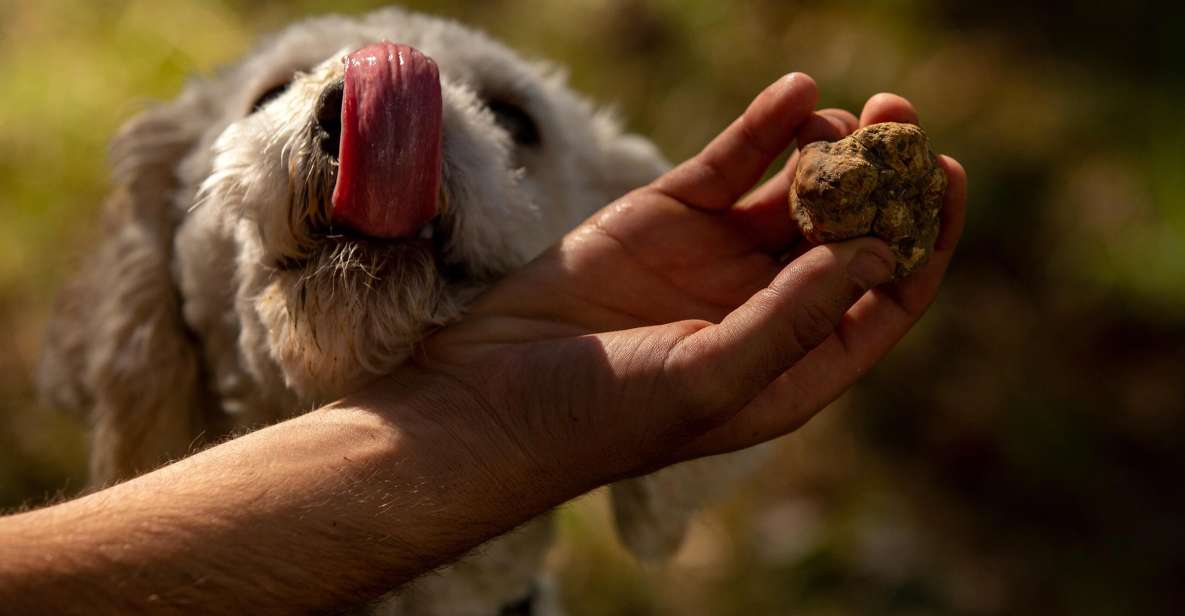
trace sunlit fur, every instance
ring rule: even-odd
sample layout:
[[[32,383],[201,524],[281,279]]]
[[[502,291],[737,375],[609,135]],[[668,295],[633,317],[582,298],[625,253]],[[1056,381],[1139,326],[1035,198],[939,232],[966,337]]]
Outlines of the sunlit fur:
[[[146,111],[123,127],[112,148],[113,186],[97,248],[83,264],[83,272],[63,294],[48,336],[41,388],[58,405],[88,411],[93,420],[92,481],[99,486],[143,472],[230,432],[255,427],[314,408],[399,365],[428,330],[457,319],[475,294],[536,254],[600,206],[654,178],[668,166],[648,141],[622,133],[616,121],[567,89],[561,72],[523,60],[490,38],[451,22],[387,8],[357,19],[327,17],[298,23],[266,41],[237,64],[212,77],[192,81],[176,99]],[[313,141],[315,109],[320,92],[343,75],[342,56],[381,39],[412,45],[433,58],[440,66],[443,101],[443,186],[438,241],[381,241],[353,236],[333,227],[330,215],[336,163]],[[374,607],[389,614],[493,614],[527,593],[550,540],[549,522],[543,518],[484,547],[478,554]],[[619,525],[629,545],[644,556],[666,555],[678,544],[688,515],[711,483],[702,464],[615,487]],[[538,124],[543,142],[536,147],[516,147],[483,102],[494,98],[519,104]],[[294,77],[286,92],[252,114],[252,104],[261,93]]]

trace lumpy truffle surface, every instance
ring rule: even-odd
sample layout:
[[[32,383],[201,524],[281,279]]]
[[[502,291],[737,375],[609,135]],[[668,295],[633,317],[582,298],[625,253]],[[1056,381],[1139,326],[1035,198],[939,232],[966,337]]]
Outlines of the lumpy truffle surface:
[[[791,210],[805,237],[815,243],[833,242],[869,235],[885,239],[897,257],[896,278],[904,277],[926,264],[931,254],[939,231],[939,215],[947,186],[947,178],[922,129],[912,124],[881,123],[868,126],[837,142],[818,142],[807,145],[802,150],[790,195]]]

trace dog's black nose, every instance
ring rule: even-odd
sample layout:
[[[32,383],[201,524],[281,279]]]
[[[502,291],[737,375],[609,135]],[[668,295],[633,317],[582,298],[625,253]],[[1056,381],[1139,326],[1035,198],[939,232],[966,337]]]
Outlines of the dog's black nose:
[[[315,112],[316,132],[320,147],[325,154],[337,158],[339,154],[342,127],[341,122],[341,113],[343,101],[344,80],[337,80],[324,89],[318,99]]]

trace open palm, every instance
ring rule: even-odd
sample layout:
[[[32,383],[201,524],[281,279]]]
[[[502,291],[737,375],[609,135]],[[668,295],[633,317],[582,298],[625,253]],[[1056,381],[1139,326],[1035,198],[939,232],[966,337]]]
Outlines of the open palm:
[[[563,452],[532,452],[545,465],[549,457],[585,452],[605,467],[606,458],[618,461],[615,473],[631,474],[681,459],[742,448],[793,430],[849,387],[903,336],[934,298],[962,227],[965,175],[956,161],[942,157],[950,182],[938,246],[930,264],[909,279],[878,288],[892,273],[892,255],[882,242],[868,238],[814,248],[803,242],[788,213],[786,198],[796,157],[776,176],[750,192],[772,162],[793,143],[840,138],[861,125],[884,121],[917,122],[913,108],[901,97],[880,94],[869,101],[860,118],[838,110],[813,111],[818,92],[811,78],[795,73],[768,87],[741,117],[699,154],[648,186],[631,193],[600,211],[534,262],[495,286],[477,302],[468,318],[428,339],[420,365],[465,381],[521,443],[542,442],[531,431],[546,430],[551,440],[565,443]]]

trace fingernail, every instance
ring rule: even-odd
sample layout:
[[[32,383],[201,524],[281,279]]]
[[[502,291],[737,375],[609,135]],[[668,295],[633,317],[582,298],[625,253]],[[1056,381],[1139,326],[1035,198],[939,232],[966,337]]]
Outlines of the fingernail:
[[[865,250],[858,253],[850,262],[848,268],[849,278],[860,287],[867,290],[889,281],[893,275],[895,264],[878,252],[870,250]]]

